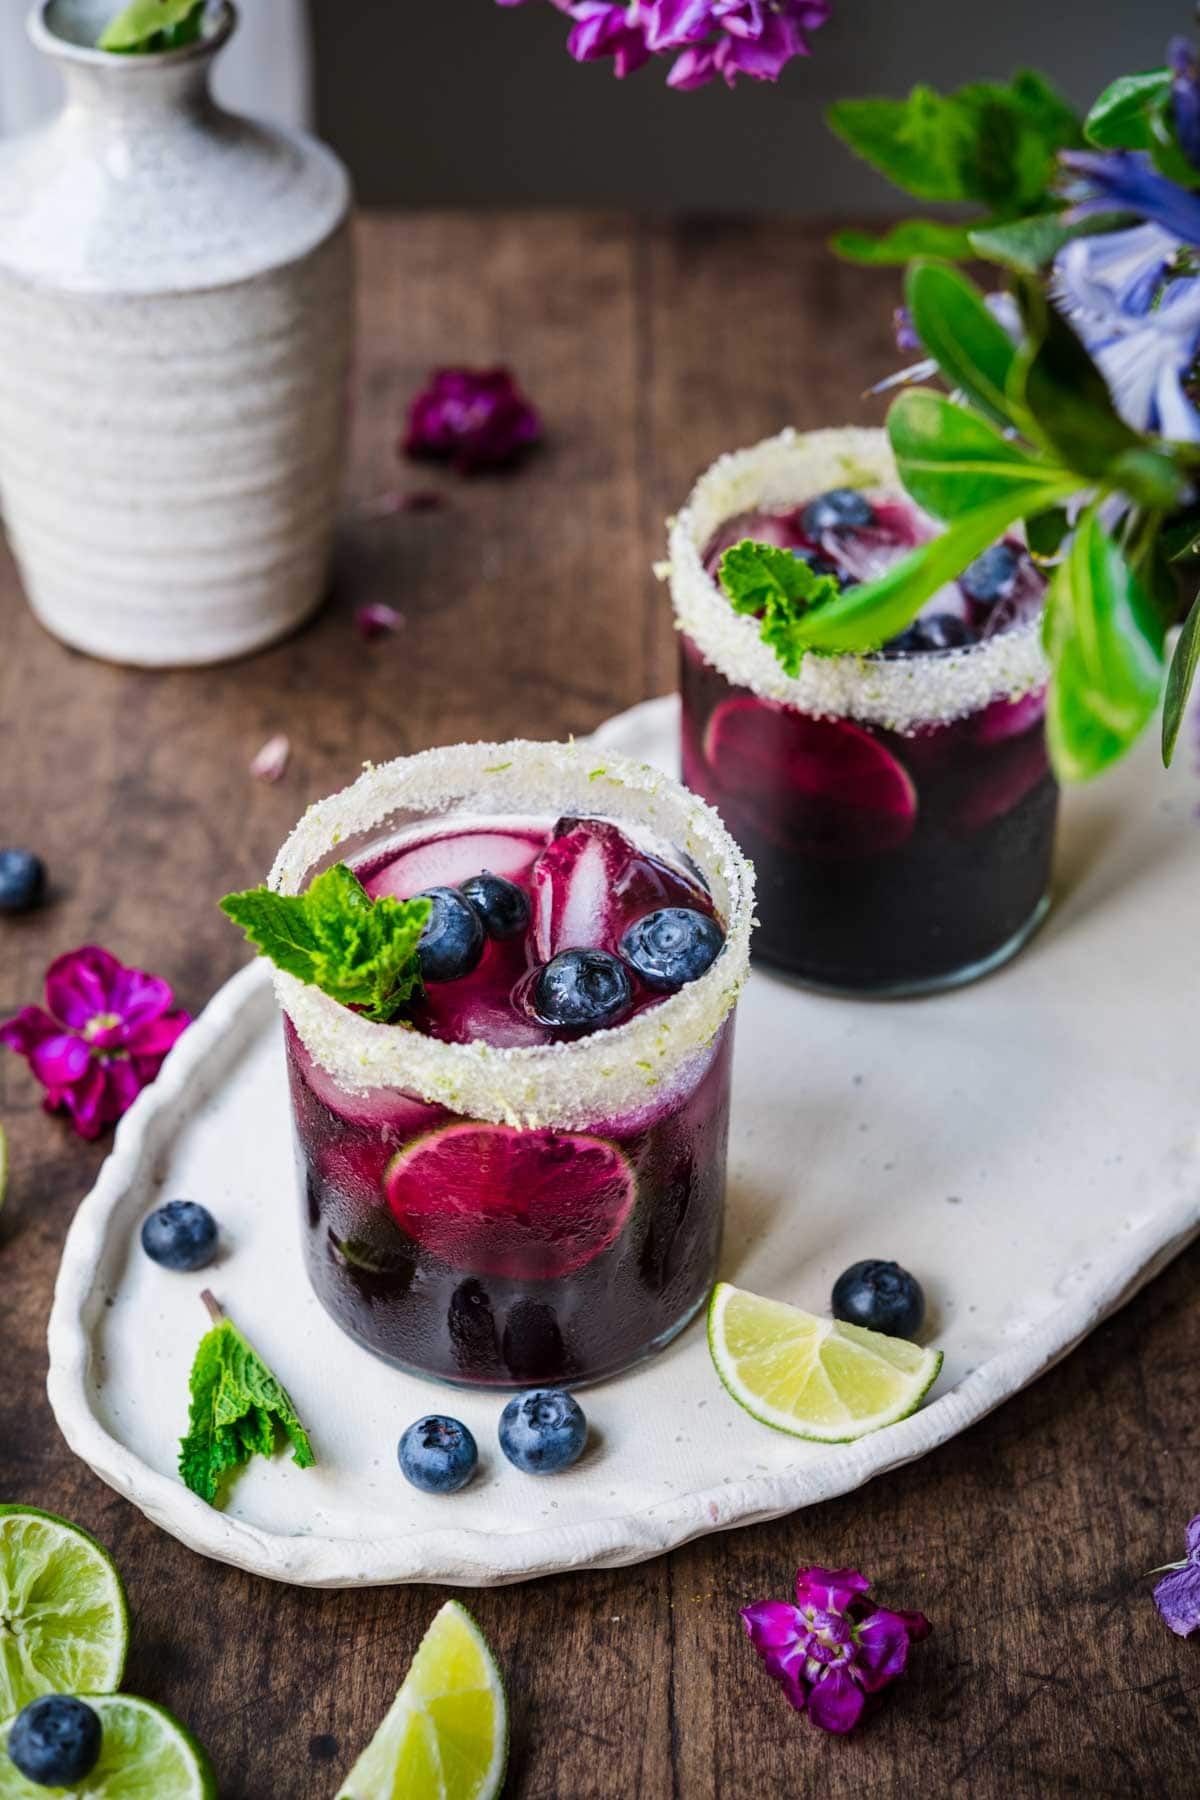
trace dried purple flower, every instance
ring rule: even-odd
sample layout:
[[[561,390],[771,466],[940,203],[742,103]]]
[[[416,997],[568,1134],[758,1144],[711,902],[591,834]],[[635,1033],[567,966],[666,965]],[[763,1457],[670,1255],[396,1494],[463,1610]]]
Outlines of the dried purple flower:
[[[251,761],[250,771],[255,778],[270,783],[278,782],[285,773],[290,759],[291,751],[290,739],[285,734],[276,734],[265,743]]]
[[[931,1627],[924,1614],[881,1609],[866,1599],[871,1583],[857,1570],[807,1567],[796,1572],[796,1605],[765,1600],[740,1610],[746,1629],[769,1674],[781,1684],[790,1703],[820,1728],[836,1733],[848,1733],[877,1701],[877,1694],[905,1671],[910,1644],[928,1637]]]
[[[355,615],[356,624],[361,635],[369,641],[398,632],[404,626],[404,616],[395,609],[383,603],[371,603],[358,608]]]
[[[1187,1556],[1183,1562],[1166,1566],[1167,1572],[1155,1588],[1153,1598],[1164,1621],[1173,1632],[1185,1637],[1200,1628],[1200,1513],[1191,1519],[1186,1530]]]
[[[428,383],[411,404],[402,448],[408,456],[449,460],[464,475],[507,465],[543,436],[540,415],[519,389],[507,369],[440,368],[432,373]]]
[[[103,948],[87,946],[56,958],[45,974],[46,1009],[31,1005],[0,1026],[0,1042],[26,1059],[33,1074],[46,1090],[45,1111],[67,1111],[78,1135],[92,1140],[126,1112],[140,1091],[156,1077],[167,1053],[191,1021],[187,1013],[175,1008],[173,992],[165,980],[123,965]]]

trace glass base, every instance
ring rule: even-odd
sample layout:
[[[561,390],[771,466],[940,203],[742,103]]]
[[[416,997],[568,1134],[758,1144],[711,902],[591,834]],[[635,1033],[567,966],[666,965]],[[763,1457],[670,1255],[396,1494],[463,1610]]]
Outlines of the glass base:
[[[360,1336],[330,1309],[319,1292],[315,1295],[336,1325],[359,1347],[383,1364],[432,1385],[459,1391],[511,1393],[543,1388],[577,1390],[598,1385],[636,1368],[667,1347],[706,1309],[716,1277],[714,1273],[713,1279],[681,1317],[634,1356],[599,1370],[584,1374],[521,1380],[511,1376],[506,1379],[486,1381],[464,1379],[422,1368],[386,1354]]]
[[[984,958],[944,974],[910,981],[898,981],[876,986],[859,986],[822,981],[776,963],[766,956],[755,956],[753,960],[809,991],[840,997],[873,1000],[887,1000],[925,997],[960,988],[993,973],[1016,956],[1029,941],[1046,918],[1051,905],[1051,897],[1048,892],[1041,899],[1029,918],[1011,938]]]

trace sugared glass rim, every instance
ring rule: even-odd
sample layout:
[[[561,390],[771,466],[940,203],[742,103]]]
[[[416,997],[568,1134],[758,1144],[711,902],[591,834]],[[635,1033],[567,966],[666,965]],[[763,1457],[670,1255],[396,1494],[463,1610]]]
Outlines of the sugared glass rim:
[[[517,1126],[574,1129],[659,1110],[672,1088],[696,1072],[731,1012],[748,974],[754,871],[712,808],[657,769],[582,741],[559,744],[515,740],[433,749],[368,768],[349,788],[311,806],[281,849],[269,878],[272,889],[289,895],[301,891],[310,872],[351,836],[383,827],[398,812],[422,817],[588,814],[639,827],[692,860],[707,881],[726,928],[726,946],[704,976],[625,1023],[566,1043],[500,1048],[480,1042],[452,1045],[397,1026],[372,1023],[278,968],[274,972],[276,995],[311,1057],[347,1091],[402,1090],[471,1118]]]
[[[703,552],[717,529],[729,519],[752,508],[790,508],[831,487],[858,487],[903,492],[885,432],[849,427],[799,433],[790,428],[753,446],[721,456],[696,483],[681,513],[670,523],[669,562],[658,571],[669,579],[677,629],[695,643],[705,660],[733,684],[816,717],[847,718],[904,733],[967,716],[994,701],[1019,698],[1044,686],[1049,676],[1038,618],[972,646],[893,659],[809,654],[795,677],[786,674],[773,650],[761,641],[756,620],[736,613],[703,564]]]

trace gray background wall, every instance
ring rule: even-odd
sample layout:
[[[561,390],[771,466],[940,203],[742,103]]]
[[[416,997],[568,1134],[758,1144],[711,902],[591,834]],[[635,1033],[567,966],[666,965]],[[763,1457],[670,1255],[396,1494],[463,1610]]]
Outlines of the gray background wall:
[[[509,10],[489,0],[313,0],[320,126],[350,161],[365,201],[398,203],[617,202],[653,208],[781,210],[819,215],[892,210],[904,203],[829,138],[820,120],[823,103],[838,96],[904,92],[919,79],[943,87],[1037,63],[1080,103],[1090,99],[1116,73],[1160,64],[1168,36],[1193,24],[1188,0],[1100,0],[835,0],[832,21],[814,35],[814,56],[791,65],[776,88],[749,82],[683,95],[664,90],[665,65],[651,65],[623,82],[614,81],[607,65],[575,66],[563,50],[567,22],[542,0]]]

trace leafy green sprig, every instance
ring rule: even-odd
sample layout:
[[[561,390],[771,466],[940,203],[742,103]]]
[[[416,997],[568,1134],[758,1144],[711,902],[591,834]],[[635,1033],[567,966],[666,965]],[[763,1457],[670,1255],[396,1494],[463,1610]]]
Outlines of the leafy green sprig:
[[[721,584],[735,612],[759,618],[761,640],[773,649],[788,675],[796,676],[807,648],[801,629],[813,610],[835,599],[839,591],[835,577],[818,574],[787,550],[747,539],[727,549],[722,558],[719,572]]]
[[[133,0],[111,21],[99,40],[98,46],[101,50],[126,54],[158,53],[183,47],[199,40],[203,33],[207,0]]]
[[[202,1296],[214,1324],[198,1345],[190,1377],[189,1427],[180,1444],[179,1471],[186,1486],[209,1504],[219,1507],[227,1479],[254,1455],[273,1456],[280,1435],[291,1445],[294,1461],[300,1469],[314,1466],[315,1459],[310,1440],[285,1389],[221,1309],[207,1289]]]
[[[400,900],[384,895],[372,901],[351,869],[340,862],[316,877],[302,896],[283,896],[264,886],[224,897],[221,908],[277,966],[375,1022],[391,1023],[424,992],[416,950],[432,907],[427,897]]]

